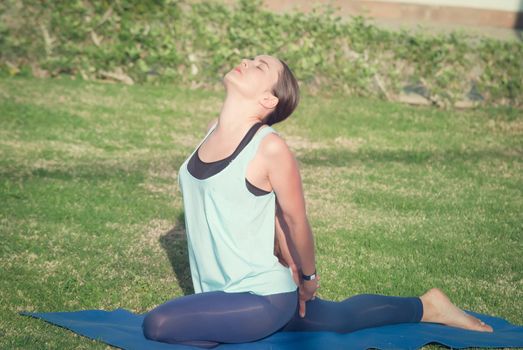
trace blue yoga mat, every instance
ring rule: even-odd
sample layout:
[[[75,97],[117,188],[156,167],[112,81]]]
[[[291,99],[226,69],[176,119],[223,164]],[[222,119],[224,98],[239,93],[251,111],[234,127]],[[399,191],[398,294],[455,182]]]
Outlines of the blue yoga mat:
[[[332,332],[277,332],[263,339],[249,343],[221,344],[214,348],[220,350],[287,350],[302,349],[306,350],[327,349],[362,350],[370,348],[383,349],[417,349],[429,343],[436,343],[453,348],[482,347],[523,347],[523,327],[512,325],[504,319],[467,311],[471,315],[479,318],[493,327],[494,333],[487,333],[465,330],[432,323],[408,323],[371,328],[343,334]],[[201,349],[196,347],[163,343],[147,340],[143,335],[141,325],[145,314],[134,314],[124,309],[117,309],[113,311],[89,310],[73,312],[60,312],[38,313],[22,312],[21,314],[42,319],[53,324],[64,327],[84,336],[124,349],[148,349],[152,350]]]

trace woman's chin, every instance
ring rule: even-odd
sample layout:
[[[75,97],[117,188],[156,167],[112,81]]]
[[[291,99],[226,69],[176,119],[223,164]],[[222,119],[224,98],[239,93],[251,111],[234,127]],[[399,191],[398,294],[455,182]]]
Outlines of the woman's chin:
[[[231,79],[229,75],[225,75],[223,79],[222,78],[222,83],[225,88],[226,91],[229,92],[238,91],[239,89],[239,87],[237,83],[234,79]]]
[[[230,88],[231,82],[233,85],[233,79],[231,79],[231,72],[230,72],[226,74],[225,75],[222,79],[222,84],[225,86],[226,90],[229,86]]]

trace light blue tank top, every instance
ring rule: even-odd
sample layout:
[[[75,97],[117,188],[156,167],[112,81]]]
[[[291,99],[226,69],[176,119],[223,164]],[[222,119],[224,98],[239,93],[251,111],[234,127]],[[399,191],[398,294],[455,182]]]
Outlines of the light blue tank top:
[[[185,222],[191,275],[195,293],[211,291],[238,292],[249,292],[253,294],[266,295],[295,291],[297,287],[292,277],[290,268],[283,266],[274,254],[275,216],[275,195],[273,191],[261,196],[256,196],[247,189],[245,181],[248,164],[253,159],[264,136],[276,131],[270,126],[260,128],[243,150],[221,171],[205,179],[196,179],[187,169],[188,161],[215,128],[215,124],[179,169],[178,180],[182,194],[185,213]]]

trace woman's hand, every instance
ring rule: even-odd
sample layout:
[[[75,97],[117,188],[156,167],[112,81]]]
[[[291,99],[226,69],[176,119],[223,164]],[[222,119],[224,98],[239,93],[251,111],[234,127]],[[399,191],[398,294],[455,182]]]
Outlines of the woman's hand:
[[[301,272],[296,265],[293,260],[283,233],[281,232],[282,236],[276,235],[275,246],[275,254],[282,265],[289,267],[291,270],[292,276],[294,281],[298,287],[299,297],[299,311],[300,317],[304,318],[306,313],[306,302],[310,300],[314,300],[317,294],[317,290],[320,286],[319,282],[320,278],[317,273],[315,280],[303,280],[301,277]]]
[[[317,279],[313,280],[302,280],[299,286],[299,311],[300,317],[304,318],[306,313],[306,302],[310,300],[314,300],[316,296],[319,285],[319,277],[317,274]]]

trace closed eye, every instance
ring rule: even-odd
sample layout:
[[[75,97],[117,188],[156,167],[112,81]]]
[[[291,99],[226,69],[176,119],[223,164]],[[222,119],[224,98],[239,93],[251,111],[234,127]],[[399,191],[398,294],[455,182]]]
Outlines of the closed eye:
[[[263,71],[264,71],[261,67],[261,65],[258,65],[257,68]],[[256,61],[254,60],[257,58],[254,57],[250,58],[252,61]]]

